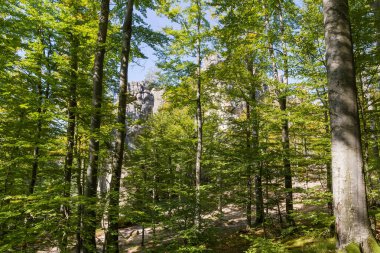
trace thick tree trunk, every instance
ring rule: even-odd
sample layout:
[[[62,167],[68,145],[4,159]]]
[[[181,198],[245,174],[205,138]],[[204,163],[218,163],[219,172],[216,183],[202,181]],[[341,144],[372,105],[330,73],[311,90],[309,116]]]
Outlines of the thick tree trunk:
[[[195,225],[197,229],[200,229],[201,223],[201,194],[200,190],[201,182],[201,169],[202,151],[203,145],[202,141],[203,137],[203,122],[202,115],[201,92],[201,66],[202,62],[201,55],[201,40],[198,36],[196,51],[197,49],[197,95],[196,99],[197,107],[196,117],[197,129],[197,146],[196,153],[195,176],[195,181],[196,189],[195,193],[196,197],[195,210]],[[198,10],[197,25],[197,34],[200,35],[201,23],[201,5],[200,0],[196,0]]]
[[[118,230],[119,206],[120,195],[121,175],[124,157],[124,150],[126,135],[126,112],[127,98],[128,70],[132,31],[132,17],[134,0],[129,0],[126,11],[125,18],[123,25],[123,36],[120,74],[119,93],[118,116],[117,120],[118,126],[116,133],[116,143],[115,147],[116,163],[113,171],[110,188],[110,195],[108,215],[108,230],[106,236],[106,252],[111,252],[119,253],[118,240],[119,233]]]
[[[356,244],[361,247],[361,252],[374,252],[373,247],[377,247],[377,243],[374,240],[369,225],[366,198],[366,191],[364,179],[359,117],[357,103],[357,95],[355,77],[355,73],[348,4],[348,0],[323,0],[323,8],[325,28],[325,38],[327,50],[326,56],[327,62],[327,71],[329,90],[330,118],[332,138],[333,197],[336,228],[338,242],[337,246],[341,249],[352,243]]]
[[[106,48],[105,47],[108,27],[109,11],[109,6],[110,0],[101,0],[101,8],[99,20],[99,27],[96,52],[95,55],[93,81],[93,91],[92,106],[93,110],[91,118],[91,135],[89,147],[90,156],[89,157],[89,166],[87,170],[86,181],[85,195],[87,198],[87,203],[84,209],[83,225],[84,237],[83,249],[85,253],[90,252],[96,252],[96,246],[95,236],[96,228],[96,202],[98,174],[99,142],[99,133],[101,122],[101,111],[103,87],[103,68]]]

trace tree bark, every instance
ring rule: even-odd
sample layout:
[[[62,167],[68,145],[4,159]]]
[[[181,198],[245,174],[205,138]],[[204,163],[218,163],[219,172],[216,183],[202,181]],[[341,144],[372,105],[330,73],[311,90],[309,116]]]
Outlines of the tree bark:
[[[83,250],[85,253],[90,252],[96,252],[96,246],[95,236],[96,228],[96,202],[98,174],[99,142],[99,133],[101,122],[101,111],[103,87],[103,68],[106,48],[105,48],[108,26],[110,0],[101,0],[101,9],[99,19],[99,26],[96,51],[94,63],[93,86],[92,106],[93,110],[91,118],[91,135],[89,147],[89,166],[87,170],[86,181],[85,195],[87,198],[87,203],[84,209],[84,215],[83,230],[85,233],[83,243]]]
[[[323,7],[325,31],[326,54],[327,64],[327,72],[329,92],[330,117],[332,148],[333,198],[336,229],[338,242],[337,247],[342,250],[351,243],[355,243],[361,248],[361,252],[374,252],[372,247],[378,247],[376,242],[373,238],[369,225],[366,198],[366,191],[364,179],[362,153],[359,118],[357,102],[357,95],[351,31],[349,17],[349,9],[347,0],[323,0]]]
[[[203,122],[202,115],[201,92],[201,66],[202,62],[201,55],[201,39],[199,38],[200,34],[201,24],[201,5],[200,0],[196,0],[198,10],[197,23],[197,35],[198,35],[196,48],[197,52],[197,95],[196,99],[197,107],[196,117],[197,129],[197,145],[196,154],[195,175],[195,179],[196,189],[195,193],[196,197],[195,210],[195,225],[197,229],[200,229],[201,223],[201,195],[200,191],[201,181],[201,169],[202,151],[203,145],[202,141],[203,137]]]
[[[126,135],[126,110],[127,100],[128,68],[131,44],[132,28],[132,17],[134,0],[129,0],[126,11],[125,18],[123,25],[123,37],[120,74],[119,93],[118,116],[117,120],[118,128],[116,132],[116,142],[115,149],[116,163],[113,171],[110,188],[110,195],[108,215],[108,230],[106,236],[106,252],[111,252],[119,253],[118,240],[119,233],[118,230],[119,206],[120,195],[121,175],[124,157],[124,150]]]

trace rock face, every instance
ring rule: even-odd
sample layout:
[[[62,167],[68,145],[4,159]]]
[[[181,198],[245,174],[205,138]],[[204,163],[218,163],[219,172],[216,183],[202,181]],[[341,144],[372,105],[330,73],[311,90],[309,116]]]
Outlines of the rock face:
[[[132,82],[128,84],[128,92],[133,96],[135,100],[127,105],[127,115],[131,120],[135,120],[145,118],[152,113],[154,105],[154,96],[149,88],[149,84],[145,82]]]
[[[131,82],[128,84],[129,102],[126,109],[127,117],[127,129],[126,144],[130,150],[135,148],[134,141],[143,128],[141,124],[134,123],[139,120],[144,120],[157,111],[164,104],[163,96],[164,90],[155,88],[152,83],[143,81],[141,82]],[[99,176],[99,180],[98,191],[102,194],[106,194],[109,190],[112,172],[113,162],[114,143],[113,142],[109,151],[110,155],[109,158],[104,161],[105,172]],[[122,174],[122,178],[126,176],[127,172],[123,170]]]
[[[134,149],[134,140],[141,131],[142,125],[132,123],[138,120],[144,120],[148,118],[152,114],[157,112],[158,110],[164,103],[163,96],[164,91],[153,87],[153,84],[148,82],[143,81],[141,82],[132,82],[128,84],[128,92],[133,97],[133,101],[127,105],[127,116],[128,120],[127,129],[127,136],[126,143],[130,149]]]

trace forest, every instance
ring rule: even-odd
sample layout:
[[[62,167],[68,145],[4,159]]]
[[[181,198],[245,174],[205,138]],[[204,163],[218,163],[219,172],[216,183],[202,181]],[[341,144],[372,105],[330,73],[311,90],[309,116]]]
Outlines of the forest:
[[[0,252],[64,252],[89,253],[148,252],[299,253],[303,252],[380,253],[380,50],[380,0],[56,0],[0,0]],[[153,59],[155,67],[147,73],[132,67]]]

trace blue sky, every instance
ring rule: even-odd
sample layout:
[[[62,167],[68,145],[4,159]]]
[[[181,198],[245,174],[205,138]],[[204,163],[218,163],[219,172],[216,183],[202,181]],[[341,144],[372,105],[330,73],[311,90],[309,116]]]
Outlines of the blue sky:
[[[141,50],[149,59],[141,59],[137,60],[137,63],[131,63],[129,69],[129,81],[143,81],[147,73],[156,71],[155,64],[158,58],[154,55],[154,51],[148,46],[144,46]],[[158,16],[154,11],[148,10],[146,22],[150,25],[152,29],[156,31],[160,31],[164,27],[170,25],[171,23],[167,18]]]

